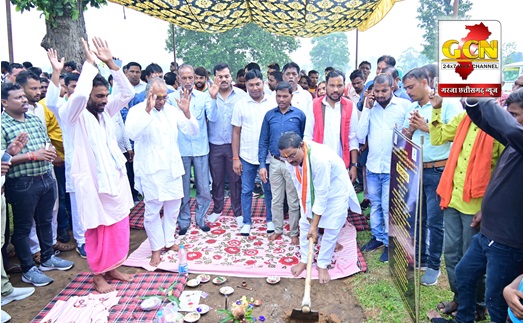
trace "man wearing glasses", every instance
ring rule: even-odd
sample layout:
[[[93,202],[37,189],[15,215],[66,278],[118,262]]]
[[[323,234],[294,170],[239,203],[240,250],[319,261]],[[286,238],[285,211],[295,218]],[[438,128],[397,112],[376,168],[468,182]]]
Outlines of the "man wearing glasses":
[[[288,170],[298,194],[301,205],[301,216],[299,221],[300,233],[300,249],[301,261],[290,269],[295,278],[305,270],[307,262],[308,240],[312,238],[316,244],[318,240],[318,228],[324,229],[317,261],[319,283],[324,284],[330,281],[330,276],[328,272],[328,267],[331,263],[340,231],[346,221],[347,210],[349,206],[357,212],[361,212],[356,194],[351,184],[349,176],[343,161],[334,150],[325,145],[310,141],[304,141],[296,132],[286,132],[280,138],[278,144],[281,158],[285,160]]]
[[[129,137],[134,140],[136,153],[134,165],[135,171],[135,187],[143,194],[145,203],[144,224],[152,251],[152,255],[149,264],[156,268],[160,262],[160,252],[164,248],[176,251],[180,248],[175,243],[175,235],[177,219],[179,214],[182,197],[184,196],[182,180],[184,168],[178,145],[178,130],[186,135],[191,136],[198,134],[198,123],[189,109],[191,98],[187,89],[183,89],[184,93],[181,99],[175,99],[178,105],[178,109],[166,103],[167,95],[167,86],[162,78],[154,77],[149,80],[146,88],[147,100],[139,104],[130,111],[127,117],[126,128]],[[163,221],[160,217],[160,211],[163,206],[164,214]]]

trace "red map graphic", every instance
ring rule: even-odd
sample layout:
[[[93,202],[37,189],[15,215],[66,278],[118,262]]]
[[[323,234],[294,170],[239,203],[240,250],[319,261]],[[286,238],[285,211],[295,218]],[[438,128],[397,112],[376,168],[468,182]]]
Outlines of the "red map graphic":
[[[474,69],[473,65],[471,60],[465,56],[462,52],[462,47],[467,41],[472,40],[478,41],[483,40],[487,40],[491,33],[488,28],[482,23],[470,26],[465,26],[469,31],[468,35],[464,38],[462,38],[459,45],[459,49],[461,53],[461,57],[458,60],[458,64],[455,69],[455,72],[460,75],[463,80],[467,79]],[[472,45],[470,48],[470,52],[473,53],[478,50],[476,45]]]

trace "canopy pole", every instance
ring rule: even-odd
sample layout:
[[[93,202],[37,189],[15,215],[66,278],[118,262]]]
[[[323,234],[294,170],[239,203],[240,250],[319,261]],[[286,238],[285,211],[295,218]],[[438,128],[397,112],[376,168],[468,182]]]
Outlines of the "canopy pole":
[[[356,45],[355,54],[356,52],[355,57],[355,69],[358,69],[358,45],[359,39],[358,41],[359,33],[357,27],[356,29]]]
[[[6,13],[7,29],[8,47],[9,55],[9,59],[10,63],[14,63],[13,43],[12,32],[11,10],[11,2],[8,0],[6,0]]]
[[[173,62],[175,63],[175,67],[177,65],[176,58],[176,37],[174,28],[174,24],[171,24],[172,41],[173,47]]]
[[[458,18],[459,1],[460,0],[454,0],[453,7],[454,12],[453,13],[453,18]]]

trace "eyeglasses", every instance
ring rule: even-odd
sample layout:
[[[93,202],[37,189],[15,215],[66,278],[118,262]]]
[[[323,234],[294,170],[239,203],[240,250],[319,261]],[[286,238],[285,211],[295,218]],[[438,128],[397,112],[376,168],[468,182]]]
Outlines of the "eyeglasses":
[[[287,156],[285,156],[281,155],[280,158],[281,159],[285,161],[288,161],[289,162],[295,159],[298,152],[298,148],[296,148],[295,152]]]

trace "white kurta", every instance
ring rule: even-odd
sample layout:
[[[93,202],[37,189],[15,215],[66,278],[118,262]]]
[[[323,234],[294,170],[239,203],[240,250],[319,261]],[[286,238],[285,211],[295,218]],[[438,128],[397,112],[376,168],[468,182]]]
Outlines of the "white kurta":
[[[125,160],[118,147],[115,135],[114,126],[111,118],[134,97],[134,89],[121,70],[111,72],[114,78],[114,82],[118,84],[120,92],[109,100],[103,113],[98,113],[98,120],[86,107],[92,88],[92,82],[99,70],[87,62],[83,66],[74,94],[68,100],[66,106],[59,109],[59,119],[68,131],[73,149],[71,160],[71,176],[76,194],[76,200],[80,216],[86,229],[94,229],[101,225],[109,226],[122,220],[129,215],[130,208],[134,205],[126,173]]]
[[[312,180],[314,187],[315,198],[311,208],[310,205],[311,199],[307,197],[307,206],[305,215],[301,209],[302,214],[301,221],[307,218],[312,218],[312,212],[321,215],[319,226],[321,228],[334,229],[340,228],[345,223],[349,206],[355,212],[360,211],[357,197],[342,159],[329,147],[310,141],[305,142],[311,147],[310,154],[310,168],[312,172]],[[296,176],[296,167],[287,163],[290,172],[301,203],[302,197],[302,186]],[[301,173],[301,167],[298,168]]]
[[[343,155],[340,131],[341,133],[341,103],[336,101],[334,108],[330,107],[325,97],[324,98],[321,103],[325,106],[324,137],[323,144],[328,146],[332,149],[343,159]],[[356,104],[353,106],[350,123],[349,136],[348,138],[349,142],[349,149],[350,151],[359,149],[359,142],[356,133],[358,126],[358,117]],[[314,136],[315,118],[314,116],[313,103],[311,102],[306,112],[306,125],[304,133],[304,139],[307,140],[312,141]]]
[[[199,130],[196,118],[191,113],[191,119],[187,119],[181,110],[166,103],[162,110],[152,109],[149,114],[145,110],[146,102],[142,102],[131,109],[126,120],[126,130],[130,139],[135,141],[135,156],[134,160],[135,188],[148,199],[156,199],[160,201],[179,199],[183,197],[183,188],[181,177],[185,172],[178,145],[178,130],[188,136],[196,135]]]

